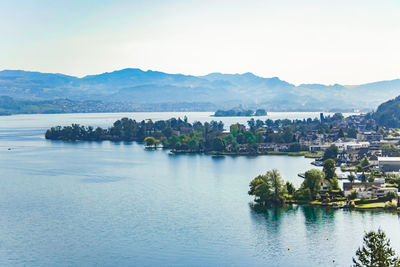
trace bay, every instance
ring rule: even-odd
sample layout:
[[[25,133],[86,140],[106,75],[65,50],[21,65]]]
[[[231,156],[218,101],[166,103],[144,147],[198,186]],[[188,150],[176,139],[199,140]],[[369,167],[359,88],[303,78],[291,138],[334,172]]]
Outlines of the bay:
[[[285,179],[299,186],[302,180],[296,175],[311,168],[310,159],[283,156],[233,157],[216,158],[208,155],[171,155],[165,150],[145,150],[141,144],[118,142],[61,142],[44,140],[44,131],[51,126],[75,123],[106,127],[121,117],[156,120],[187,116],[190,121],[222,120],[226,127],[235,122],[245,123],[249,118],[212,118],[210,113],[129,113],[21,115],[0,117],[0,266],[7,266],[249,266],[349,266],[356,249],[361,245],[364,231],[382,228],[391,239],[392,245],[400,254],[400,220],[398,214],[383,212],[355,212],[307,207],[295,207],[256,212],[248,205],[253,199],[247,195],[249,181],[255,176],[273,168],[279,169]],[[318,117],[320,113],[271,113],[266,118],[297,118]]]

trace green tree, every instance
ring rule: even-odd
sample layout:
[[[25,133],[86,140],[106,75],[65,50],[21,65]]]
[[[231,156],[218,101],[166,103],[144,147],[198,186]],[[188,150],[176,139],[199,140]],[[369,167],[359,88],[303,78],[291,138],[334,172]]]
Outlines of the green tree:
[[[374,182],[375,178],[375,175],[371,172],[368,178],[368,182],[370,182],[370,183]]]
[[[340,129],[338,133],[338,138],[343,138],[345,136],[344,133],[343,129]]]
[[[353,200],[357,198],[358,194],[356,190],[352,190],[349,196],[349,199]]]
[[[329,189],[330,191],[335,190],[340,190],[338,179],[336,176],[331,179],[327,181],[329,181]]]
[[[340,121],[344,119],[344,117],[342,113],[335,113],[332,117],[333,120],[339,120]]]
[[[257,143],[256,142],[256,137],[254,133],[249,131],[248,131],[244,133],[245,137],[246,143],[251,144]]]
[[[230,131],[232,135],[236,136],[239,132],[239,127],[238,123],[234,124],[230,126]]]
[[[293,138],[293,133],[290,127],[285,127],[283,130],[282,134],[282,138],[284,142],[284,143],[288,143],[292,142]]]
[[[258,145],[255,143],[249,143],[247,146],[247,150],[249,153],[254,155],[257,154],[258,149]]]
[[[355,176],[352,172],[348,177],[348,179],[352,184],[354,182],[356,177]]]
[[[168,127],[164,129],[163,128],[162,132],[165,137],[170,138],[174,133],[174,132],[171,127]]]
[[[252,118],[248,121],[248,125],[251,131],[255,131],[256,129],[256,124],[254,118]]]
[[[347,137],[356,139],[357,137],[357,130],[354,128],[350,128],[347,133]]]
[[[331,146],[326,149],[323,156],[323,160],[332,159],[334,159],[336,161],[338,153],[338,147],[336,145],[332,144]]]
[[[238,145],[236,139],[233,134],[229,134],[224,138],[224,142],[227,150],[232,152],[236,152],[238,149]]]
[[[219,137],[213,140],[213,148],[212,150],[221,152],[225,150],[225,144],[221,137],[220,139]]]
[[[294,186],[291,182],[286,182],[286,189],[288,193],[288,194],[292,195],[294,194],[296,190]]]
[[[312,194],[310,189],[308,188],[301,187],[300,189],[296,191],[294,195],[295,199],[308,202],[312,200]]]
[[[365,234],[363,238],[364,243],[363,246],[356,251],[356,255],[357,259],[353,258],[354,267],[393,267],[400,267],[400,258],[396,256],[395,251],[391,248],[390,244],[390,240],[386,238],[386,234],[381,230],[379,228],[377,232],[371,231]]]
[[[323,171],[325,174],[325,178],[329,180],[335,177],[336,177],[336,172],[335,174],[336,168],[336,164],[335,160],[334,160],[330,158],[330,159],[325,160],[323,163]]]
[[[298,143],[293,143],[289,145],[289,147],[288,151],[291,152],[296,152],[301,151],[301,147],[302,148],[300,144]]]
[[[361,180],[363,183],[367,182],[367,177],[364,172],[363,172],[361,176]]]
[[[150,146],[148,147],[154,146],[154,148],[157,148],[157,145],[160,144],[160,140],[157,139],[151,136],[149,136],[145,138],[144,141],[146,144],[146,146]]]
[[[271,194],[271,186],[266,176],[264,175],[259,175],[253,179],[250,183],[250,189],[248,192],[249,195],[253,195],[255,198],[255,202],[259,203],[261,205],[265,206],[270,203],[269,202]]]
[[[267,171],[265,175],[259,175],[253,179],[250,183],[250,189],[248,192],[249,195],[255,196],[255,201],[264,206],[279,205],[283,203],[285,199],[284,194],[287,192],[280,174],[277,170]]]
[[[391,201],[392,200],[397,198],[397,194],[395,192],[391,191],[386,194],[386,198]]]
[[[358,164],[362,167],[365,167],[369,165],[370,165],[370,163],[367,157],[364,157],[360,162],[360,164]]]
[[[321,189],[321,185],[324,179],[325,179],[325,175],[323,171],[316,169],[311,169],[305,173],[305,178],[302,184],[302,187],[310,189],[310,190],[312,197],[315,197],[317,193],[319,193]]]
[[[275,203],[283,203],[285,198],[284,199],[284,195],[287,191],[280,173],[275,169],[274,169],[270,171],[267,171],[266,175],[270,181],[272,189],[272,201]]]

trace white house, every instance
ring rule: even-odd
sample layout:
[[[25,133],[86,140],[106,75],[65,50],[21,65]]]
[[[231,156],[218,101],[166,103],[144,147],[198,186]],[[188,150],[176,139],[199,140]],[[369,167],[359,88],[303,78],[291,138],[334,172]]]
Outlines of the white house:
[[[367,148],[371,145],[370,144],[369,142],[336,142],[334,143],[338,148],[338,149],[342,151],[345,150],[355,150],[363,148]]]

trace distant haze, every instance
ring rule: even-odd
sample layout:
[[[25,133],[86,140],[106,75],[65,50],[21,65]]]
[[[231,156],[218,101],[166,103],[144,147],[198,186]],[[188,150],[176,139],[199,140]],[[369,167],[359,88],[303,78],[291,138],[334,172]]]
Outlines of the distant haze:
[[[341,84],[362,84],[374,81],[391,80],[400,77],[400,0],[381,1],[371,0],[336,0],[270,1],[260,0],[246,1],[204,0],[200,1],[156,0],[140,1],[110,0],[84,1],[17,0],[0,2],[0,69],[19,69],[55,73],[63,73],[79,77],[132,67],[201,76],[211,72],[234,73],[250,72],[263,77],[278,77],[296,85],[304,83]]]
[[[370,111],[382,103],[400,94],[400,79],[350,86],[337,84],[330,86],[318,84],[304,84],[297,86],[276,77],[264,78],[249,72],[242,74],[232,74],[212,73],[202,76],[172,74],[156,71],[145,71],[138,69],[125,69],[96,75],[86,76],[82,78],[60,74],[52,74],[14,70],[0,71],[0,96],[7,96],[0,100],[0,109],[19,108],[20,104],[25,107],[32,103],[17,103],[6,97],[11,97],[20,101],[53,101],[59,99],[68,99],[74,101],[102,101],[101,108],[93,110],[95,103],[84,103],[84,110],[91,111],[108,111],[112,110],[125,111],[141,111],[145,110],[172,111],[188,110],[193,111],[214,110],[218,108],[231,108],[235,107],[254,108],[263,108],[269,111],[350,111],[357,109],[364,111]],[[72,104],[59,102],[55,103],[51,102],[52,105],[63,106]],[[31,107],[27,112],[39,112]],[[126,103],[128,106],[115,105],[115,103]],[[39,103],[40,108],[50,103]]]

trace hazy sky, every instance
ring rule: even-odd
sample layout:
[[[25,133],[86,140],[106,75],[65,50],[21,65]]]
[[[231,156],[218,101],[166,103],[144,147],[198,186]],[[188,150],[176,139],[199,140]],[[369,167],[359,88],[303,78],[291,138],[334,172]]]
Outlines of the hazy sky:
[[[2,0],[0,4],[0,69],[20,69],[62,73],[81,76],[131,67],[169,72],[200,75],[212,72],[237,73],[250,72],[266,77],[276,76],[293,83],[357,84],[373,81],[400,78],[400,1],[370,0],[336,0],[260,1],[256,0],[236,1],[220,1],[216,0],[184,1],[167,0],[121,1],[113,0],[81,1],[34,0],[30,1]]]

